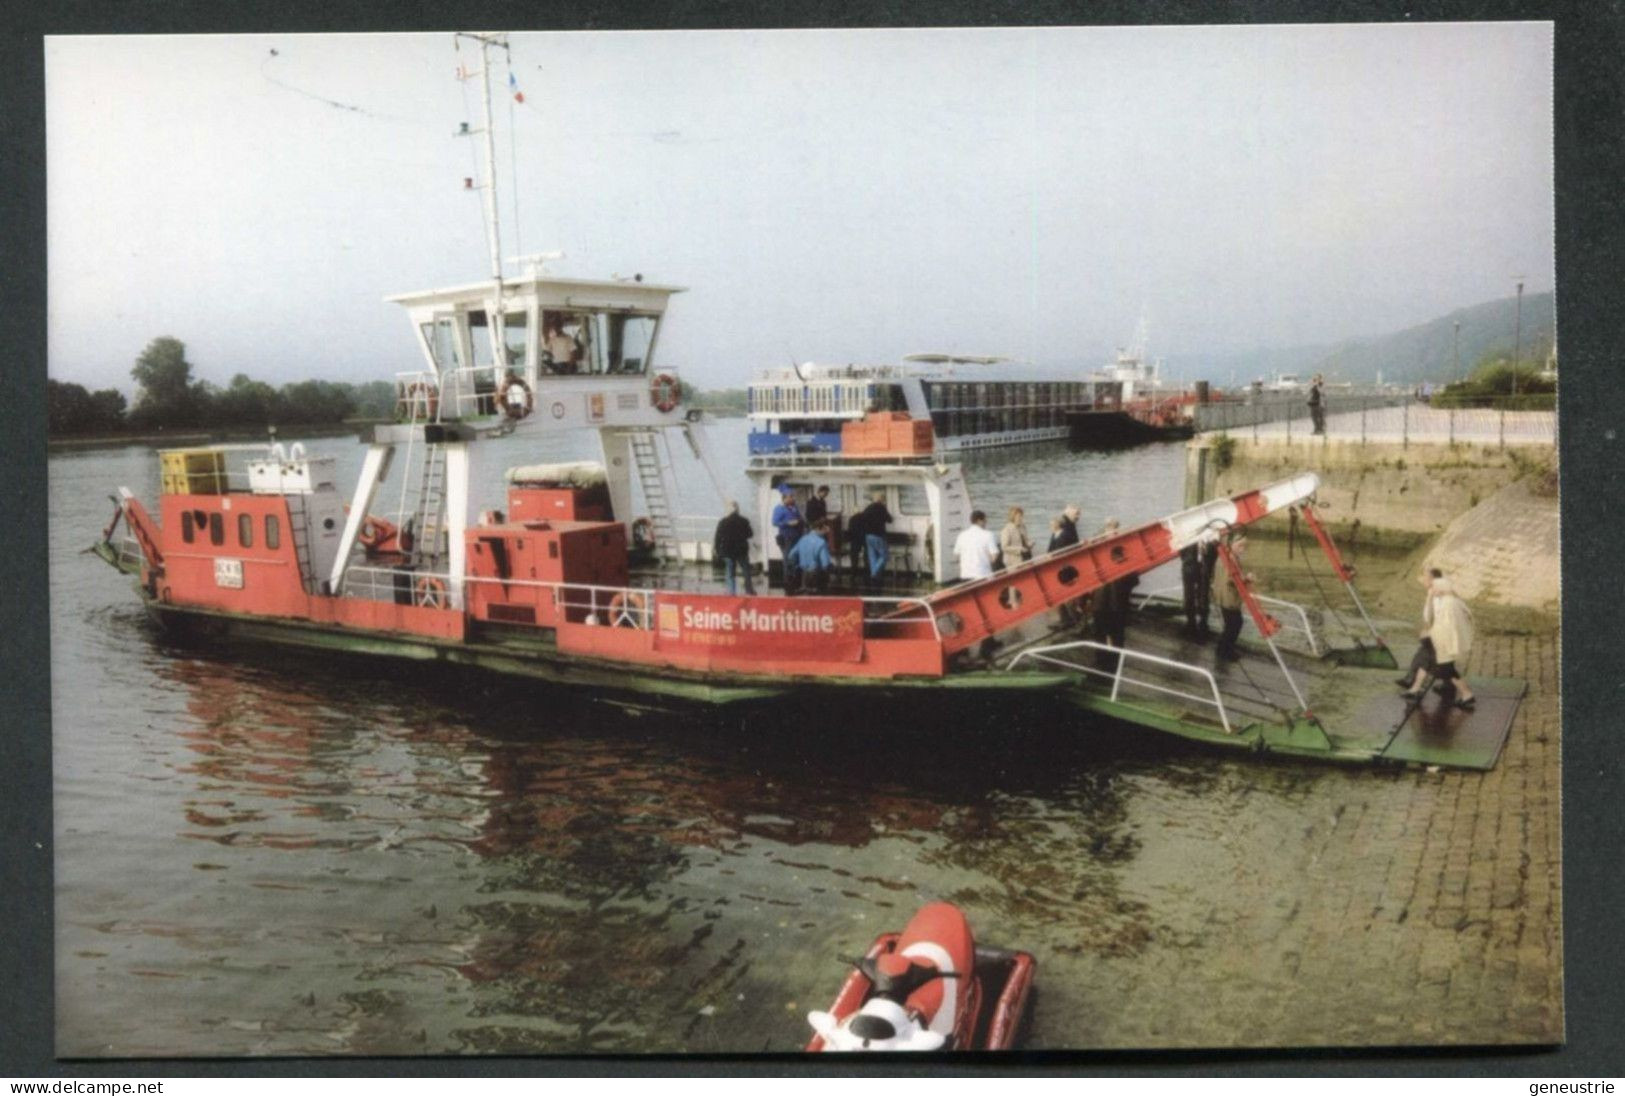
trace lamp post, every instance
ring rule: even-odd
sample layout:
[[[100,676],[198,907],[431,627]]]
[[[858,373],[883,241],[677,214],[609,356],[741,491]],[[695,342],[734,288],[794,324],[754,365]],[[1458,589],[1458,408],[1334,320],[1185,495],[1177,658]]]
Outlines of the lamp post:
[[[1454,364],[1452,376],[1452,384],[1459,383],[1460,379],[1459,336],[1461,324],[1459,320],[1454,322],[1453,341],[1453,356]]]
[[[1521,347],[1521,302],[1524,286],[1522,278],[1517,283],[1517,302],[1515,326],[1515,344],[1512,377],[1512,396],[1516,398],[1518,391],[1518,376],[1517,371]]]

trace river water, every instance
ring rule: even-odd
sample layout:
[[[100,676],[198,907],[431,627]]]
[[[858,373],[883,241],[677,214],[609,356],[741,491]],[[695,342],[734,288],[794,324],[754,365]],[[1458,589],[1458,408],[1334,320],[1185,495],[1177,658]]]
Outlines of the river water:
[[[56,837],[58,1054],[74,1056],[786,1051],[805,1043],[807,1009],[828,1007],[851,957],[930,898],[961,903],[983,941],[1035,952],[1041,992],[1028,1046],[1085,1047],[1110,1043],[1113,1004],[1135,993],[1134,955],[1201,922],[1237,851],[1210,856],[1241,799],[1261,832],[1289,823],[1306,786],[1344,774],[1210,757],[1113,725],[1036,726],[1019,711],[969,712],[945,725],[865,726],[777,736],[770,722],[675,722],[476,676],[429,676],[390,665],[292,656],[220,657],[170,646],[147,621],[128,582],[85,553],[111,509],[106,496],[122,483],[152,501],[159,486],[155,453],[137,447],[54,454],[49,462]],[[1023,503],[1036,539],[1063,502],[1080,503],[1087,533],[1109,512],[1130,523],[1180,507],[1184,456],[1178,444],[1107,454],[1072,453],[1058,445],[974,456],[967,463],[974,500],[993,515]],[[477,463],[477,504],[497,505],[503,465],[586,454],[580,435],[539,446],[504,438]],[[341,482],[353,482],[361,448],[339,438],[310,446],[338,456]],[[742,422],[719,423],[718,452],[743,452]],[[1167,1021],[1177,1042],[1180,1001]]]

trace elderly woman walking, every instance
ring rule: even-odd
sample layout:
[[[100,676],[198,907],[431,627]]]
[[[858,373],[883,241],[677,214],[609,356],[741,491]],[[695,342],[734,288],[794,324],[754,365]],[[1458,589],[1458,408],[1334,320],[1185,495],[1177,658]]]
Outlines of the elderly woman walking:
[[[1463,599],[1455,593],[1452,583],[1445,577],[1434,575],[1429,584],[1428,601],[1424,615],[1429,640],[1433,649],[1433,674],[1443,695],[1455,694],[1454,705],[1469,712],[1475,708],[1476,698],[1462,673],[1470,656],[1474,637],[1474,623],[1471,610]],[[1404,694],[1410,697],[1420,695],[1420,689],[1414,686]]]

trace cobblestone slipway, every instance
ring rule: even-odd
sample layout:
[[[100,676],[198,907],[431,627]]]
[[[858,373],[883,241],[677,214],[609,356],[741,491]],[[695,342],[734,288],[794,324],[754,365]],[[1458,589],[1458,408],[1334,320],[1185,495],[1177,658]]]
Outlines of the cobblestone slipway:
[[[1086,1018],[1099,1046],[1269,1046],[1557,1043],[1563,1035],[1560,876],[1558,637],[1554,634],[1485,636],[1473,660],[1480,675],[1526,677],[1531,687],[1498,767],[1489,773],[1363,772],[1358,779],[1310,783],[1290,825],[1234,804],[1230,832],[1200,874],[1223,873],[1231,882],[1215,892],[1198,882],[1207,912],[1194,923],[1158,925],[1139,954],[1101,961],[1099,985],[1133,986]]]

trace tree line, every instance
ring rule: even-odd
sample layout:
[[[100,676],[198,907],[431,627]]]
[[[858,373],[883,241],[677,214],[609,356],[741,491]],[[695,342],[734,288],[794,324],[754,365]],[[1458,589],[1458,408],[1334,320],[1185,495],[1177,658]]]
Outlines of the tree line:
[[[134,406],[128,408],[123,394],[112,388],[92,392],[74,382],[47,381],[48,431],[54,436],[180,429],[209,429],[277,425],[335,425],[351,418],[387,419],[394,413],[395,389],[391,381],[375,381],[359,385],[315,380],[288,383],[278,387],[239,373],[224,387],[193,377],[183,342],[166,335],[150,341],[130,372],[138,387]]]

